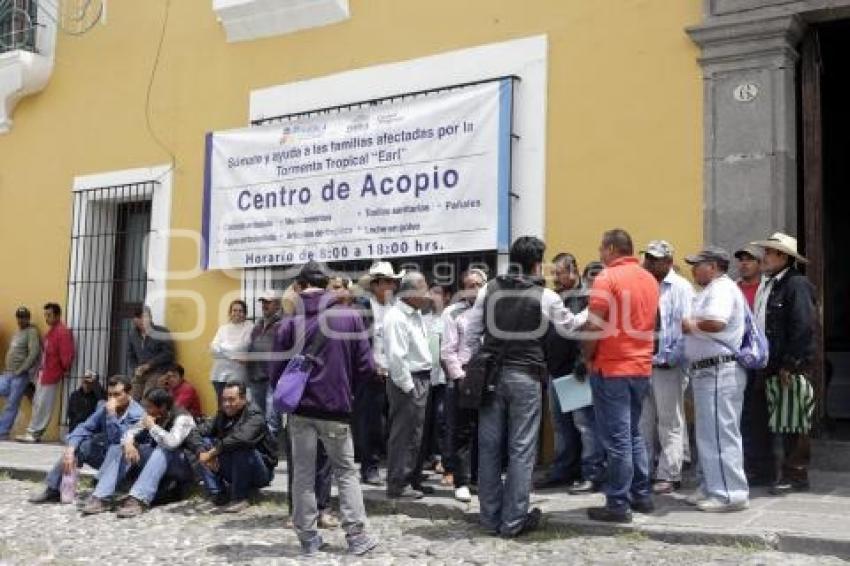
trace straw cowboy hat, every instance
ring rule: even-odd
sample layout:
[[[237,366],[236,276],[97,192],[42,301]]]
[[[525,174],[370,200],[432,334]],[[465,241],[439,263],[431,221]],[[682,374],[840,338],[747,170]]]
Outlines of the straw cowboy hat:
[[[384,261],[379,261],[372,265],[368,273],[370,281],[377,278],[390,279],[401,279],[405,274],[405,270],[395,273],[391,263]]]
[[[793,257],[801,263],[808,263],[808,260],[797,251],[797,239],[781,232],[776,232],[771,237],[766,240],[753,241],[751,244],[763,248],[776,250]]]

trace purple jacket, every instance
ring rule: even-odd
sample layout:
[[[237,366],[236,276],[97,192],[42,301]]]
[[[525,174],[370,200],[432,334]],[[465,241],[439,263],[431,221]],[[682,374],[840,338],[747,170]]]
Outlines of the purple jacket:
[[[276,331],[273,352],[282,353],[281,359],[269,363],[269,374],[272,384],[276,384],[288,361],[313,341],[320,328],[329,329],[333,334],[329,336],[319,357],[322,361],[308,381],[296,414],[320,419],[348,421],[352,412],[354,383],[371,379],[375,373],[368,336],[362,317],[356,310],[337,302],[335,295],[326,291],[305,292],[299,295],[303,305],[302,313],[282,319]]]

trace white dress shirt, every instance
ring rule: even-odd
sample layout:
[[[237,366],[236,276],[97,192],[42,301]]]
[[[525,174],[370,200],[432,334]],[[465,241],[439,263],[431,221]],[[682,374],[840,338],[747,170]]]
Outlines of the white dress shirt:
[[[384,320],[387,313],[391,310],[394,305],[394,300],[384,304],[379,303],[373,296],[370,301],[373,318],[372,329],[373,336],[372,349],[372,353],[376,368],[386,370],[388,367],[384,344]]]
[[[158,446],[168,450],[174,450],[180,447],[195,427],[195,421],[191,415],[185,414],[176,417],[170,431],[167,431],[158,425],[154,425],[149,431],[149,433]],[[125,444],[135,439],[136,435],[142,432],[143,428],[140,421],[138,424],[131,428],[126,432],[121,442]]]
[[[783,276],[787,273],[789,268],[786,268],[773,277],[763,277],[759,287],[754,301],[756,322],[760,330],[764,333],[766,324],[766,311],[768,299],[775,283],[783,278]]]
[[[543,288],[540,301],[543,317],[554,325],[557,332],[563,336],[567,337],[582,327],[587,320],[587,309],[576,315],[565,306],[563,299],[551,289]],[[484,304],[488,287],[484,286],[479,291],[474,304],[467,315],[466,335],[463,339],[463,346],[460,350],[459,358],[462,364],[466,364],[481,346],[484,333]]]
[[[384,347],[390,378],[403,392],[408,393],[414,389],[412,373],[425,371],[430,372],[432,368],[432,355],[428,338],[428,331],[421,312],[415,309],[403,301],[399,301],[386,314],[383,321]]]

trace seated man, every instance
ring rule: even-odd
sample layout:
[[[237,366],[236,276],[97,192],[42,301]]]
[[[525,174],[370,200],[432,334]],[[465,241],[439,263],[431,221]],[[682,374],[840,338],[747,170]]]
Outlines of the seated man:
[[[128,377],[121,375],[109,377],[107,390],[108,402],[100,404],[96,411],[84,422],[76,427],[68,436],[66,440],[67,446],[62,457],[48,474],[46,480],[46,490],[29,498],[31,503],[59,502],[59,489],[63,473],[70,472],[76,467],[82,467],[85,463],[96,469],[100,469],[110,445],[119,445],[124,434],[139,422],[145,413],[141,406],[131,398],[132,385]]]
[[[96,410],[100,402],[105,400],[106,394],[99,381],[97,373],[91,370],[86,370],[83,376],[79,387],[69,396],[67,412],[69,430],[72,431],[80,424],[90,417]]]
[[[116,487],[133,467],[140,471],[130,491],[130,497],[124,500],[117,513],[118,517],[134,517],[142,513],[152,504],[162,480],[169,479],[185,485],[190,483],[193,477],[192,468],[184,448],[186,440],[195,427],[194,418],[183,409],[175,406],[171,394],[158,387],[145,392],[143,403],[146,413],[140,422],[125,434],[121,445],[110,445],[100,471],[97,486],[82,511],[85,516],[107,511],[110,507],[108,502],[114,494]]]
[[[192,447],[200,462],[200,469],[208,494],[216,505],[225,505],[224,512],[237,513],[247,508],[250,493],[270,484],[277,461],[271,434],[269,433],[263,413],[257,405],[248,402],[246,385],[241,381],[226,383],[221,396],[221,408],[213,419],[202,424],[197,428],[200,441]]]
[[[184,378],[185,371],[182,365],[174,363],[167,366],[163,375],[164,387],[169,390],[174,401],[174,405],[184,409],[196,419],[202,416],[199,397],[195,388],[189,383]]]

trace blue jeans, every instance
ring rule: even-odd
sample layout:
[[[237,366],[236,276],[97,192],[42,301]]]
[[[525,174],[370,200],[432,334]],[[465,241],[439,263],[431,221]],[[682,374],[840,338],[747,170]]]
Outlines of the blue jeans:
[[[581,441],[581,474],[583,480],[601,483],[605,478],[605,453],[597,435],[595,412],[592,405],[575,410],[571,413],[574,425],[578,431]]]
[[[700,486],[706,495],[728,503],[738,503],[749,500],[748,484],[744,470],[740,422],[745,389],[747,381],[746,372],[735,361],[720,365],[693,371],[691,379],[695,408],[695,434],[701,475]]]
[[[479,411],[479,484],[480,522],[485,529],[505,535],[517,534],[524,527],[528,511],[533,468],[536,460],[542,401],[541,384],[525,371],[509,367],[502,369],[496,391],[485,400]],[[501,477],[504,444],[503,439],[507,433],[508,466],[504,483]]]
[[[77,466],[82,467],[85,463],[93,468],[99,469],[103,463],[109,446],[107,442],[105,433],[95,435],[82,441],[75,450],[75,454]],[[63,472],[63,460],[61,457],[48,474],[46,478],[46,484],[48,488],[58,491],[61,483]]]
[[[273,477],[273,471],[267,468],[259,452],[255,449],[243,449],[219,454],[217,458],[219,466],[218,471],[214,472],[202,465],[198,466],[200,470],[208,495],[215,496],[227,492],[231,501],[240,501],[248,498],[252,491],[268,486],[271,482]]]
[[[633,503],[645,502],[651,500],[648,459],[645,444],[640,433],[640,419],[643,402],[649,390],[650,382],[649,377],[604,377],[594,373],[591,377],[591,383],[597,430],[607,456],[607,478],[605,483],[606,505],[610,510],[620,513],[628,511]]]
[[[6,402],[2,414],[0,414],[0,435],[8,435],[13,427],[19,408],[20,403],[29,381],[29,372],[17,375],[10,373],[3,373],[0,377],[0,397],[6,397]]]
[[[549,379],[549,410],[552,418],[554,438],[554,457],[548,473],[548,480],[567,482],[576,479],[582,452],[582,439],[573,418],[573,412],[562,413],[558,397],[551,385],[553,379]]]
[[[107,451],[106,456],[100,468],[98,476],[98,482],[93,495],[100,499],[107,499],[113,496],[117,486],[133,467],[140,468],[141,471],[129,494],[146,504],[150,505],[155,498],[160,481],[167,476],[171,477],[180,481],[189,481],[192,476],[192,470],[182,450],[168,450],[148,444],[139,445],[140,460],[135,466],[130,464],[123,456],[123,449],[121,445],[111,445]]]

